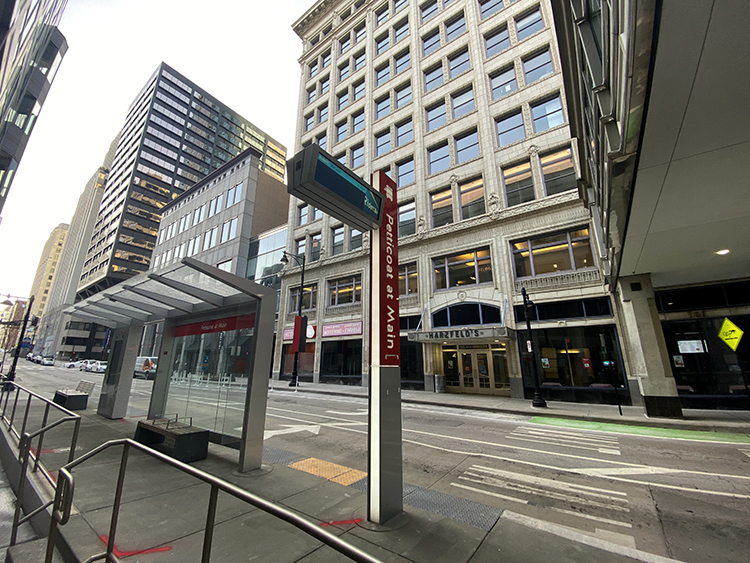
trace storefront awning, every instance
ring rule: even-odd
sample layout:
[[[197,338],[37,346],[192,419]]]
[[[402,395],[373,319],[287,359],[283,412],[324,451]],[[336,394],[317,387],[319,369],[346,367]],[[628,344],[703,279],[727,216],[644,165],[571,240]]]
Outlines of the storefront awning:
[[[442,344],[443,343],[452,343],[450,344],[462,343],[466,344],[473,343],[484,343],[505,342],[516,339],[514,330],[504,326],[490,327],[471,327],[455,328],[435,330],[426,330],[410,332],[407,335],[409,341],[417,342]]]
[[[248,301],[263,297],[275,297],[276,291],[241,277],[223,271],[186,256],[178,263],[154,272],[144,272],[122,283],[102,291],[68,308],[63,312],[73,317],[112,328],[123,328],[135,323],[141,324],[160,321],[172,317],[205,312],[248,303]]]

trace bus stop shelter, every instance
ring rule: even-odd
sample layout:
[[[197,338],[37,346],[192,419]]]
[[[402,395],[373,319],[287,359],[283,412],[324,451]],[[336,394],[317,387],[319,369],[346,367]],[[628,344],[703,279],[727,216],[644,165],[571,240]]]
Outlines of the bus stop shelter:
[[[153,272],[145,272],[71,306],[64,312],[72,317],[106,326],[110,329],[108,362],[97,412],[102,416],[113,419],[125,417],[144,324],[164,322],[163,334],[159,350],[153,353],[159,357],[148,413],[149,418],[176,415],[210,431],[211,441],[240,450],[239,471],[247,471],[261,467],[268,384],[271,369],[277,294],[275,290],[187,257],[177,263]]]

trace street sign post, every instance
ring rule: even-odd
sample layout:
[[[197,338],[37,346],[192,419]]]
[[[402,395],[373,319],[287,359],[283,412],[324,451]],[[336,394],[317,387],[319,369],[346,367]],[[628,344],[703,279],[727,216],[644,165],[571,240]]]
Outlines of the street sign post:
[[[316,144],[311,144],[287,161],[288,179],[288,193],[314,206],[322,211],[363,232],[378,229],[382,223],[383,203],[383,196],[350,170],[342,165],[332,156],[323,150]]]

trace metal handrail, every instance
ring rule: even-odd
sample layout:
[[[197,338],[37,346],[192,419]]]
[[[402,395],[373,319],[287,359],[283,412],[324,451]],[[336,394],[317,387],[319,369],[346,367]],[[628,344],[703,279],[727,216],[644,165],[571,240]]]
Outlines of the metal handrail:
[[[125,475],[130,449],[134,448],[159,460],[210,485],[211,488],[207,512],[201,563],[209,563],[219,490],[224,492],[293,525],[302,531],[358,563],[381,563],[379,560],[355,547],[290,510],[273,503],[210,474],[179,461],[130,439],[110,440],[62,467],[58,472],[57,486],[50,524],[45,563],[51,563],[59,526],[65,525],[69,519],[73,504],[75,482],[71,470],[110,447],[122,445],[123,449],[111,518],[106,551],[89,557],[85,563],[103,560],[112,563],[120,563],[120,559],[114,553],[116,533]]]
[[[19,460],[21,464],[21,470],[16,495],[17,499],[15,508],[10,540],[10,546],[15,545],[19,526],[32,518],[53,503],[49,502],[23,517],[21,515],[24,497],[26,479],[30,456],[34,461],[32,473],[36,473],[41,465],[43,469],[42,474],[46,480],[52,487],[56,486],[54,480],[41,463],[43,440],[46,432],[66,422],[73,421],[74,426],[67,463],[73,462],[80,428],[81,417],[67,409],[42,396],[19,385],[13,381],[3,381],[0,385],[0,403],[2,403],[2,395],[6,396],[0,419],[5,422],[9,430],[19,441]],[[46,405],[41,427],[29,435],[26,430],[32,398],[40,399]],[[14,427],[14,421],[21,390],[28,395],[20,432]],[[47,424],[51,406],[65,415],[51,424]],[[15,396],[11,416],[6,418],[8,402],[15,387]],[[38,437],[36,452],[32,453],[31,443]]]

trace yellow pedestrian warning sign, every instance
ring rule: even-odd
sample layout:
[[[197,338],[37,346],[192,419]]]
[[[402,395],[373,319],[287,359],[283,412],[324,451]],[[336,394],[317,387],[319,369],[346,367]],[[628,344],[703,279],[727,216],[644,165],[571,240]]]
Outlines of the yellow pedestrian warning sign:
[[[736,351],[744,332],[728,318],[726,316],[718,334],[719,338],[725,342],[733,351]]]

